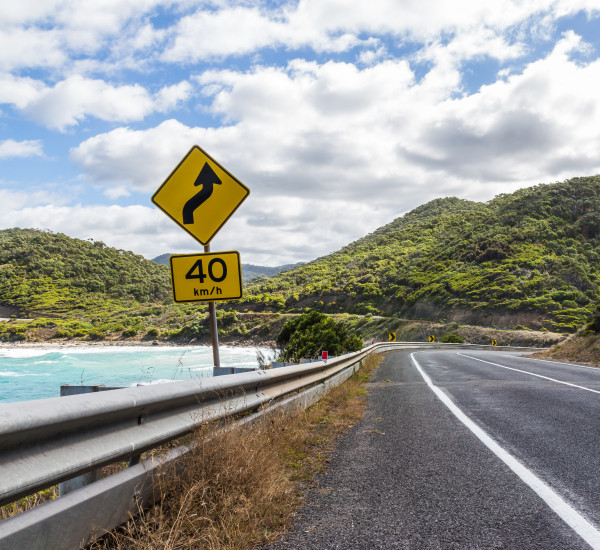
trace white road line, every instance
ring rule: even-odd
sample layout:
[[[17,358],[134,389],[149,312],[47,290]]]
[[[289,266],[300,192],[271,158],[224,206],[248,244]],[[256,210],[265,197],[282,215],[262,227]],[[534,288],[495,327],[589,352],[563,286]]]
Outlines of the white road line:
[[[571,367],[575,367],[595,370],[600,373],[600,367],[599,367],[569,363],[562,362],[550,360],[546,360],[532,357],[522,356],[522,358],[534,361],[540,361],[550,363],[556,365],[563,365]]]
[[[448,409],[483,443],[498,457],[524,482],[544,500],[555,513],[595,550],[600,550],[600,532],[585,518],[558,495],[555,491],[497,443],[482,429],[466,416],[442,390],[433,384],[432,380],[423,370],[412,353],[411,358],[416,368],[430,388]]]
[[[563,381],[519,369],[514,368],[502,365],[470,356],[462,354],[457,352],[457,355],[492,365],[502,368],[526,374],[543,379],[557,383],[573,387],[594,393],[600,394],[600,391],[592,389],[586,387]]]

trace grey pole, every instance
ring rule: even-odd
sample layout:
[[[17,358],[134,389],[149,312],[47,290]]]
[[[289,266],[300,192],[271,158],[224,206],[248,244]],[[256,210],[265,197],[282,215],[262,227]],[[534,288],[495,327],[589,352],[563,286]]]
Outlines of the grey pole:
[[[217,323],[215,301],[208,302],[209,311],[209,315],[211,338],[213,350],[213,357],[214,367],[220,368],[220,361]],[[210,244],[204,245],[204,252],[209,254],[210,250]]]

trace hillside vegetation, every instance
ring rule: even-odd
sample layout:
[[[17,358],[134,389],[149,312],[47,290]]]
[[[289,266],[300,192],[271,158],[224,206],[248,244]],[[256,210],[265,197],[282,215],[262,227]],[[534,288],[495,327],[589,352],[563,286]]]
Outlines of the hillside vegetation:
[[[301,311],[307,307],[329,312],[387,315],[512,328],[537,328],[561,332],[573,332],[593,314],[600,297],[600,175],[548,185],[540,185],[497,197],[487,203],[478,203],[455,198],[437,199],[418,208],[339,251],[302,266],[248,286],[243,306],[259,310]]]
[[[135,335],[141,324],[139,314],[145,304],[161,304],[169,300],[170,286],[168,270],[130,252],[107,247],[99,241],[73,239],[65,235],[29,229],[10,229],[0,231],[0,316],[33,317],[33,321],[0,325],[0,338],[12,340],[34,339],[52,337],[60,338],[83,337],[102,340],[107,331],[118,331]]]
[[[47,309],[57,314],[63,308],[68,311],[89,305],[101,296],[106,300],[132,299],[140,302],[163,301],[169,296],[170,286],[168,270],[132,252],[110,248],[100,241],[73,239],[65,235],[35,230],[9,229],[0,232],[0,303],[7,303],[22,309],[43,312]]]
[[[198,303],[176,304],[172,301],[169,269],[128,251],[111,248],[98,241],[74,239],[65,235],[30,229],[0,230],[0,318],[12,318],[7,322],[0,322],[0,341],[122,341],[157,340],[178,343],[209,343],[210,336],[206,305]],[[226,310],[227,302],[217,309],[219,336],[224,341],[242,341],[248,344],[273,340],[290,315],[276,313],[242,313]]]
[[[600,298],[600,175],[526,189],[482,203],[450,198],[431,201],[337,252],[267,278],[263,276],[246,285],[244,298],[238,302],[222,302],[218,304],[219,334],[223,342],[237,341],[248,344],[275,340],[282,326],[295,316],[313,310],[335,315],[347,325],[349,332],[367,340],[386,339],[388,332],[398,332],[398,338],[457,337],[484,344],[493,338],[500,342],[552,344],[562,338],[562,333],[575,331],[593,316]],[[113,340],[153,340],[206,343],[210,340],[205,303],[173,304],[168,268],[127,251],[107,247],[100,241],[72,239],[66,235],[27,229],[0,230],[0,317],[26,317],[30,320],[0,322],[0,339],[13,341],[58,339]],[[547,339],[534,330],[549,332]]]

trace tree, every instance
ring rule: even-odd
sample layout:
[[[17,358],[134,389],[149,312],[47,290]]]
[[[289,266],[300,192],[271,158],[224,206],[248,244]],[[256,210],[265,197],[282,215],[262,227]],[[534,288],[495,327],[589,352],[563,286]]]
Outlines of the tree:
[[[334,356],[348,352],[357,351],[362,348],[362,340],[356,336],[351,336],[343,324],[335,321],[330,317],[317,311],[313,310],[289,321],[283,326],[277,337],[277,343],[281,351],[280,360],[296,362],[303,358],[316,358],[324,349]]]

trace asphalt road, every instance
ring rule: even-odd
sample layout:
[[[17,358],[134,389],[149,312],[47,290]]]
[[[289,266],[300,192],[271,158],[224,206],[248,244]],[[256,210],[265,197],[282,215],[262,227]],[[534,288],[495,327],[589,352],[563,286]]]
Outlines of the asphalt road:
[[[269,549],[381,549],[395,548],[418,549],[561,549],[600,548],[600,448],[600,369],[539,361],[501,352],[412,350],[387,353],[371,384],[365,418],[343,437],[329,469],[321,476],[290,531]]]

